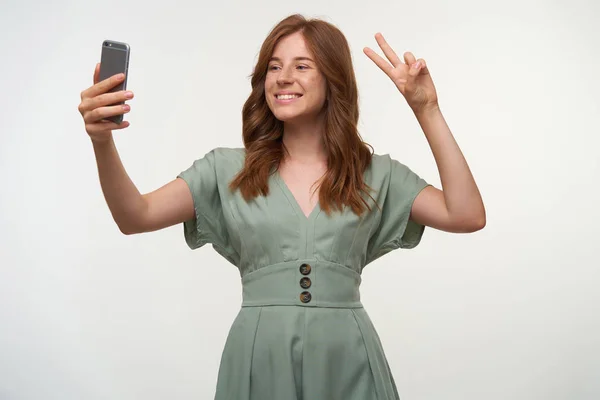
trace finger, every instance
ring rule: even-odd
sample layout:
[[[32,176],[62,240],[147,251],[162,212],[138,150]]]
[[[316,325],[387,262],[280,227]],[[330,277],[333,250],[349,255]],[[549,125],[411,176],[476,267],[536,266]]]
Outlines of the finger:
[[[417,77],[422,72],[424,68],[426,69],[425,65],[425,61],[422,59],[420,59],[411,65],[409,72],[409,76],[413,79]]]
[[[389,62],[384,59],[371,49],[367,47],[366,46],[363,50],[366,55],[385,73],[386,73],[389,77],[391,72],[394,68]]]
[[[419,59],[420,65],[421,63],[420,71],[420,75],[428,75],[430,74],[426,63],[424,59]]]
[[[112,126],[110,129],[113,130],[123,129],[131,125],[129,121],[122,121],[122,122],[118,124],[113,122],[109,120],[106,120],[106,121],[102,123]]]
[[[100,63],[97,63],[94,71],[93,78],[93,83],[96,84],[98,83],[100,70]]]
[[[123,81],[125,77],[123,73],[121,73],[112,76],[99,82],[82,92],[82,99],[85,98],[95,97],[100,94],[106,93],[112,88],[116,86]]]
[[[133,98],[134,96],[133,91],[120,91],[116,92],[110,92],[102,94],[90,99],[86,100],[90,103],[87,103],[89,110],[100,107],[112,105],[116,105],[118,103],[124,102]]]
[[[405,63],[410,66],[416,62],[416,58],[414,56],[411,52],[405,52],[403,56],[404,56]]]
[[[113,130],[117,130],[126,128],[130,125],[129,121],[122,121],[120,124],[107,120],[102,121],[90,124],[86,124],[85,128],[88,134],[94,134],[108,131]]]
[[[96,108],[84,114],[83,118],[86,124],[93,123],[100,121],[109,117],[114,116],[120,115],[128,113],[131,109],[129,105],[126,104],[122,105],[118,105],[106,107],[102,107]]]
[[[397,67],[403,63],[395,52],[387,42],[381,33],[376,33],[375,38],[378,44],[383,51],[385,55],[394,67]]]
[[[78,108],[82,115],[95,109],[106,106],[116,105],[120,103],[124,104],[128,100],[132,99],[134,97],[134,93],[131,91],[120,91],[118,92],[111,92],[99,95],[95,97],[91,98],[84,98],[80,104]]]

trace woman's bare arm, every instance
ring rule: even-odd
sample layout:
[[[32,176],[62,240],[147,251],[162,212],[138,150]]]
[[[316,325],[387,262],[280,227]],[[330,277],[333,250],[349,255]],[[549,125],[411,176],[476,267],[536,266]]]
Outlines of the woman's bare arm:
[[[192,196],[187,184],[181,179],[175,179],[155,191],[142,195],[131,180],[123,166],[114,142],[112,138],[106,141],[93,143],[101,186],[105,199],[113,217],[119,228],[125,234],[132,234],[159,230],[194,218],[195,212]]]

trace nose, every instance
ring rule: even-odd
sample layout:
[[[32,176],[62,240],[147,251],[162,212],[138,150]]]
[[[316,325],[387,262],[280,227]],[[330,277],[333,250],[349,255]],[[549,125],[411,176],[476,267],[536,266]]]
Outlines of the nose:
[[[293,76],[289,69],[287,68],[282,68],[277,78],[277,82],[280,86],[281,85],[289,84],[293,82]]]

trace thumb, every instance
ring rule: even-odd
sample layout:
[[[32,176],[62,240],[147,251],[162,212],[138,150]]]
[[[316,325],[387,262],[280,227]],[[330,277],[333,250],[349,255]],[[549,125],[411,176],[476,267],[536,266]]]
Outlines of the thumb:
[[[429,71],[426,63],[424,59],[421,59],[419,60],[421,65],[420,70],[420,75],[429,75]]]
[[[424,64],[425,64],[423,59],[420,59],[410,65],[409,76],[414,79],[415,77],[419,75],[419,73],[424,66]]]
[[[100,63],[97,63],[94,71],[93,78],[93,82],[94,84],[98,83],[100,70]]]
[[[412,63],[409,67],[406,86],[406,89],[410,92],[414,90],[416,84],[416,80],[422,67],[422,60],[416,60],[418,61]]]

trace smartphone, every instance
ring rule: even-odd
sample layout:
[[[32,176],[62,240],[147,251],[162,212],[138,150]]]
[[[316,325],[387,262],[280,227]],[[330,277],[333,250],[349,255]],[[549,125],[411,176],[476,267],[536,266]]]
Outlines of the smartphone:
[[[99,77],[99,82],[114,75],[121,73],[125,73],[125,79],[118,85],[109,90],[108,92],[115,92],[125,90],[127,86],[128,70],[130,54],[130,46],[126,43],[109,40],[103,40],[102,47],[100,68]],[[123,121],[123,114],[112,116],[106,119],[119,124]],[[123,102],[113,104],[115,105],[120,104],[124,104],[124,100]]]

